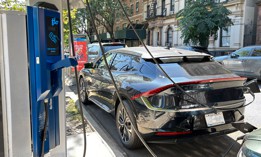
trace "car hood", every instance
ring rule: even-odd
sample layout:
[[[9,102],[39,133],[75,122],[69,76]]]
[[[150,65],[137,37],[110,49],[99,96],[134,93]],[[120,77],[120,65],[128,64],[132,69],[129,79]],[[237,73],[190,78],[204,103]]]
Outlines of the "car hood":
[[[225,56],[221,56],[212,58],[216,61],[221,61],[229,58],[229,56],[227,55]]]
[[[252,132],[246,135],[245,139],[250,140],[256,140],[261,141],[261,129],[256,129],[258,130],[255,130]]]

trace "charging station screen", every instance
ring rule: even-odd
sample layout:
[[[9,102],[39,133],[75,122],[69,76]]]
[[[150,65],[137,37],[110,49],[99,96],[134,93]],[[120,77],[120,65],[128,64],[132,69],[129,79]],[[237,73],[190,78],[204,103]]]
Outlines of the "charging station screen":
[[[60,21],[59,19],[54,17],[47,16],[45,17],[46,25],[46,29],[47,47],[47,55],[50,56],[55,56],[60,55],[60,42],[61,44],[60,37]]]

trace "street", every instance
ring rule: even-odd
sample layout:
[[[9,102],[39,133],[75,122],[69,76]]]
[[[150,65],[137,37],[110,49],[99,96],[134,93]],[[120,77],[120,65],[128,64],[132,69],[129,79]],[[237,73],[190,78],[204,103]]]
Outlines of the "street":
[[[175,155],[181,157],[217,157],[223,157],[224,154],[233,143],[235,143],[230,152],[228,153],[227,157],[235,157],[240,147],[241,140],[236,143],[234,139],[243,134],[239,131],[227,135],[211,137],[200,137],[195,139],[180,143],[172,144],[148,144],[151,148],[156,154],[158,156],[163,157],[167,157]],[[123,147],[118,136],[115,124],[114,116],[105,112],[97,106],[93,104],[89,105],[84,105],[84,112],[86,117],[91,116],[99,127],[96,130],[109,146],[112,146],[112,150],[116,149],[123,154],[123,156],[137,157],[150,156],[149,152],[145,148],[134,150],[129,150]],[[254,102],[246,107],[245,116],[245,121],[259,128],[261,127],[261,114],[259,114],[261,101],[261,93],[258,93]],[[251,101],[251,97],[249,94],[246,95],[247,101]],[[76,87],[74,86],[69,88],[74,91],[76,91]],[[259,82],[259,86],[261,89],[261,85]]]

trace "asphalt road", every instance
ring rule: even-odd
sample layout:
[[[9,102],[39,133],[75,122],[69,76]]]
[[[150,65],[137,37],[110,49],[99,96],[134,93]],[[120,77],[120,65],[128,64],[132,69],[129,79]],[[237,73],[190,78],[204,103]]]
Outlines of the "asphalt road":
[[[181,143],[173,144],[148,144],[158,157],[223,157],[224,154],[234,142],[234,145],[229,153],[226,157],[235,157],[240,147],[240,142],[238,143],[234,140],[239,136],[243,134],[239,132],[237,132],[227,135],[212,137],[201,137],[196,139]],[[103,130],[100,135],[105,139],[109,139],[106,141],[109,145],[113,145],[112,149],[117,149],[121,152],[123,156],[136,157],[147,157],[151,156],[148,151],[144,148],[135,150],[129,150],[123,147],[118,136],[115,124],[114,116],[105,112],[94,104],[89,104],[91,105],[84,106],[85,113],[92,117],[99,129]],[[260,112],[261,106],[261,93],[258,93],[254,102],[246,108],[245,115],[245,121],[246,121],[260,128],[261,128],[261,116]],[[251,101],[251,96],[246,94],[247,101]],[[75,86],[70,88],[75,92]],[[259,82],[259,86],[261,89],[261,85]]]

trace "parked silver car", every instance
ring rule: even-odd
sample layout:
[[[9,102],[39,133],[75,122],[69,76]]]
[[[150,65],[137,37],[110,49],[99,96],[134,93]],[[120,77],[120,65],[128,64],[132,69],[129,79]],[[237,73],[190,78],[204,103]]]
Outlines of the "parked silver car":
[[[233,72],[241,76],[244,76],[250,78],[256,78],[259,80],[261,80],[261,46],[247,46],[249,47],[244,47],[234,52],[229,55],[217,57],[214,58],[216,61],[222,64],[228,69]]]

